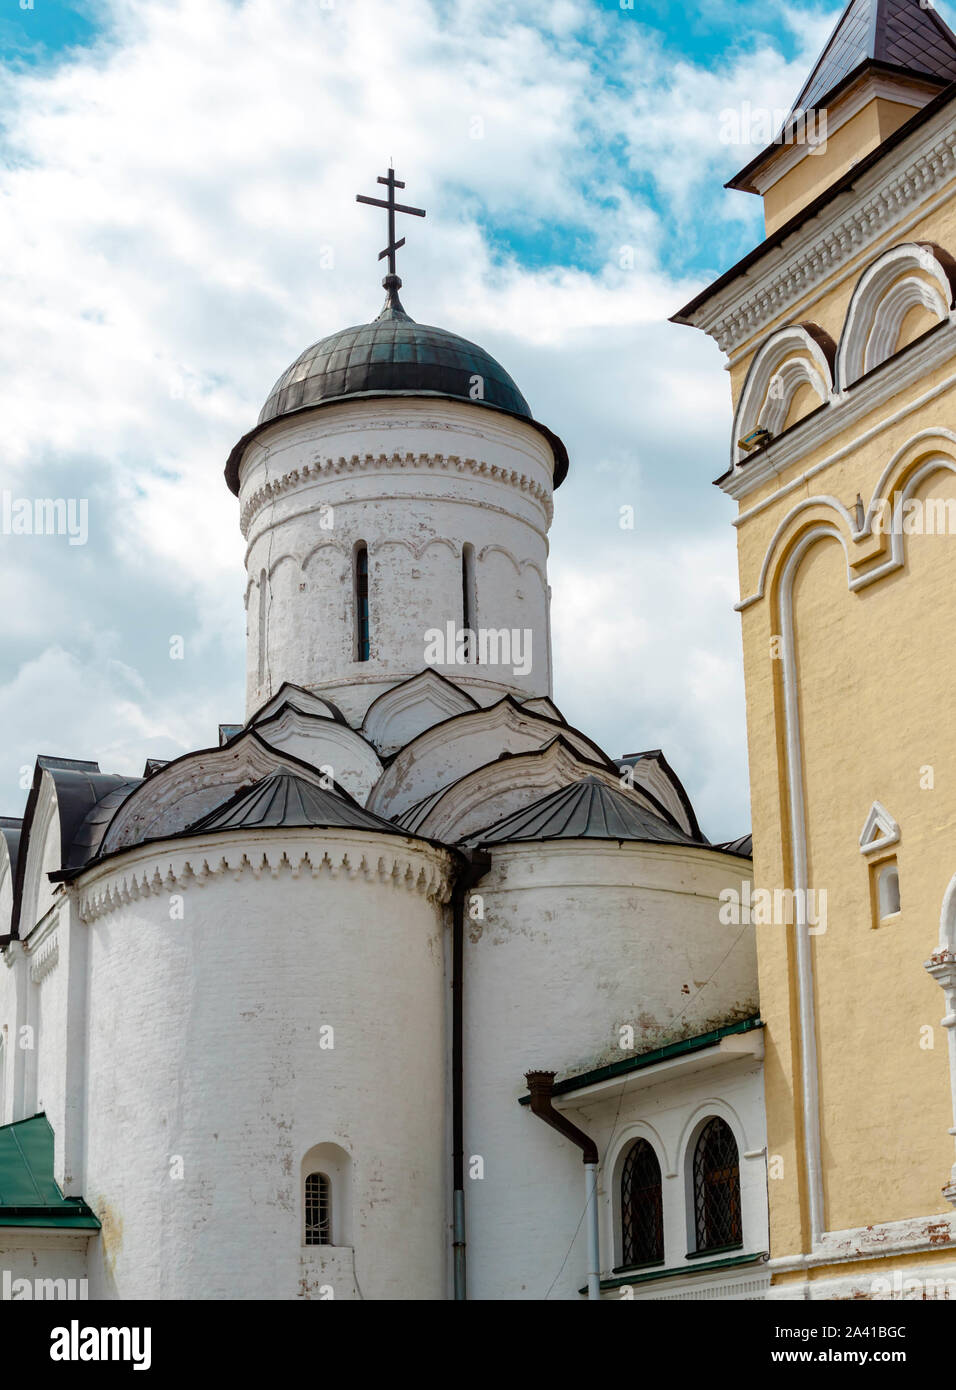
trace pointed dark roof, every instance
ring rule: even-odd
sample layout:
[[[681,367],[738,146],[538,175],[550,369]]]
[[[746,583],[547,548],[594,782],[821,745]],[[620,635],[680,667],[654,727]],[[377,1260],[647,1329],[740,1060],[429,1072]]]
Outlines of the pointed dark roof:
[[[23,819],[11,817],[0,817],[0,832],[7,844],[11,868],[11,874],[15,877]]]
[[[195,834],[220,830],[298,827],[360,829],[395,835],[405,833],[394,825],[362,807],[344,792],[323,789],[283,765],[250,786],[241,789],[220,806],[188,827],[182,834]]]
[[[590,838],[609,840],[630,840],[700,846],[701,842],[693,839],[643,807],[624,791],[615,789],[596,776],[590,775],[555,791],[466,838],[464,843],[471,846],[515,841]]]
[[[956,79],[956,37],[932,7],[923,8],[917,0],[851,0],[795,102],[794,109],[811,110],[823,103],[827,96],[861,65],[870,62],[908,71],[948,83]]]
[[[713,848],[745,858],[753,858],[752,834],[748,832],[735,839],[717,844]]]

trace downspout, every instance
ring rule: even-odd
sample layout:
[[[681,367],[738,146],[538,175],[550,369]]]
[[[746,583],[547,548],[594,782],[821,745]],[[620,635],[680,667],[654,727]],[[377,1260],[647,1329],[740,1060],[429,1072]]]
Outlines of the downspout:
[[[452,1073],[453,1223],[454,1301],[466,1301],[466,1243],[464,1191],[463,1080],[463,996],[465,903],[469,891],[490,868],[491,856],[482,850],[461,850],[464,863],[455,881],[452,896],[453,936],[452,949]]]
[[[600,1272],[599,1217],[597,1191],[598,1150],[595,1142],[566,1116],[553,1108],[552,1097],[555,1073],[551,1071],[529,1071],[526,1075],[530,1096],[531,1112],[581,1148],[585,1171],[585,1209],[587,1221],[587,1257],[588,1261],[587,1284],[589,1299],[600,1299]]]

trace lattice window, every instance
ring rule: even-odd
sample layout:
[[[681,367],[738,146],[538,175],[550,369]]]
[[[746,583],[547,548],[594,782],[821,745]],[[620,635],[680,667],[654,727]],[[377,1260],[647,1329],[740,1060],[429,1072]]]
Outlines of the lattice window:
[[[653,1147],[644,1139],[638,1139],[631,1147],[625,1159],[621,1177],[622,1261],[624,1267],[628,1267],[662,1261],[664,1257],[661,1169]]]
[[[694,1209],[698,1252],[742,1244],[742,1230],[738,1150],[731,1128],[720,1117],[714,1117],[705,1126],[696,1144],[693,1165]]]
[[[322,1173],[313,1173],[306,1176],[305,1189],[305,1245],[332,1245],[331,1212],[331,1184],[328,1176]]]

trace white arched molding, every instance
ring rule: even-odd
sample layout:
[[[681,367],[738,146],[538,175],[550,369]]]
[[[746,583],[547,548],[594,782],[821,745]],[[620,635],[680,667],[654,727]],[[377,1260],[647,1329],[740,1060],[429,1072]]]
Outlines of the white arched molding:
[[[723,1098],[711,1097],[696,1104],[684,1123],[677,1151],[676,1172],[680,1181],[679,1195],[683,1214],[683,1237],[686,1254],[696,1251],[697,1241],[693,1166],[697,1143],[704,1128],[713,1118],[720,1118],[730,1129],[737,1147],[741,1205],[742,1234],[746,1248],[753,1227],[752,1212],[744,1200],[743,1165],[744,1154],[748,1151],[748,1140],[742,1118],[736,1109]]]
[[[956,875],[951,880],[944,895],[941,909],[938,947],[923,966],[944,991],[945,1012],[941,1022],[947,1036],[953,1121],[948,1133],[956,1139]],[[955,1160],[948,1178],[942,1189],[944,1197],[950,1205],[956,1207],[956,1162]]]
[[[682,1223],[673,1219],[682,1216],[681,1212],[672,1210],[673,1196],[666,1182],[673,1174],[666,1146],[658,1130],[646,1120],[637,1120],[625,1126],[614,1142],[614,1148],[606,1155],[604,1167],[606,1176],[607,1215],[610,1225],[606,1235],[605,1250],[611,1252],[613,1259],[603,1261],[613,1267],[623,1267],[623,1233],[621,1197],[621,1180],[625,1161],[634,1143],[641,1138],[647,1141],[655,1153],[660,1169],[665,1264],[683,1257],[684,1251],[677,1255],[677,1247],[683,1234]]]
[[[808,863],[805,800],[793,615],[793,590],[796,574],[805,555],[816,543],[834,538],[841,546],[847,559],[845,539],[835,526],[822,523],[809,527],[797,541],[783,563],[779,587],[779,622],[784,710],[785,753],[795,915],[801,1094],[803,1121],[805,1175],[812,1245],[818,1245],[825,1230],[821,1156],[821,1142],[813,967],[809,922],[807,918]]]
[[[956,262],[941,248],[930,243],[912,242],[891,248],[870,265],[857,282],[849,304],[837,356],[837,380],[841,391],[895,353],[905,317],[911,309],[922,306],[942,322],[948,318],[956,285]]]
[[[914,454],[917,448],[939,445],[947,448],[956,445],[956,432],[938,426],[918,433],[897,450],[884,469],[866,511],[860,529],[850,511],[835,497],[821,494],[802,499],[791,508],[777,525],[767,545],[755,590],[735,605],[736,611],[743,611],[764,598],[775,556],[784,537],[793,532],[795,519],[803,512],[815,507],[826,507],[834,513],[834,523],[842,522],[850,539],[857,542],[872,535],[877,524],[886,532],[889,544],[887,559],[855,574],[847,550],[847,577],[849,590],[854,592],[867,587],[904,564],[905,506],[928,475],[935,471],[956,472],[956,447],[952,454],[934,450],[921,457],[916,465],[906,456]]]
[[[749,455],[739,447],[738,441],[759,427],[775,436],[783,430],[794,396],[802,386],[809,385],[823,405],[829,400],[833,390],[833,367],[836,345],[824,329],[812,323],[791,324],[774,332],[757,352],[749,368],[735,415],[732,436],[731,463],[735,467]]]

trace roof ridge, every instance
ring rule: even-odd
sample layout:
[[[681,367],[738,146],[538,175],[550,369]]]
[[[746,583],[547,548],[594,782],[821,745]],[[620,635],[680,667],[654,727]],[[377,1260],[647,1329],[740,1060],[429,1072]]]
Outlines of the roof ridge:
[[[868,64],[878,64],[944,83],[956,80],[956,36],[931,5],[924,7],[920,0],[849,0],[813,66],[791,109],[790,115],[824,105],[828,96],[851,75]]]

